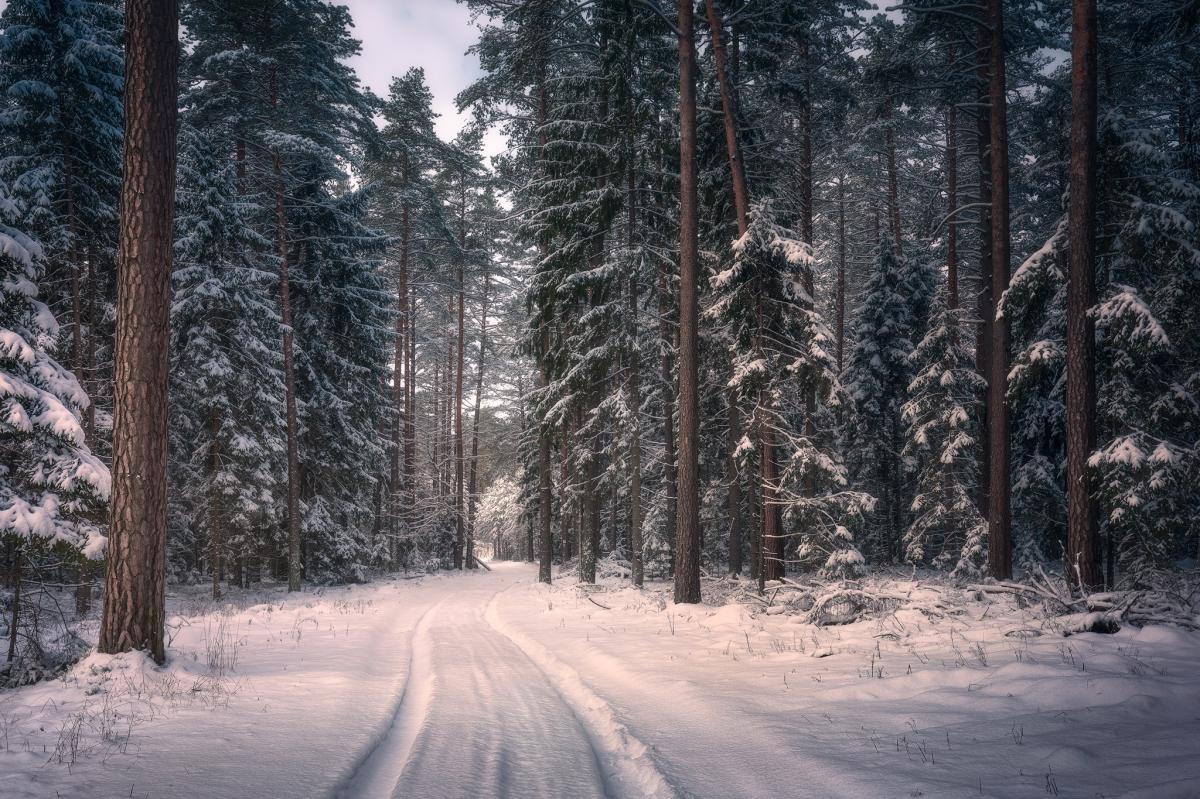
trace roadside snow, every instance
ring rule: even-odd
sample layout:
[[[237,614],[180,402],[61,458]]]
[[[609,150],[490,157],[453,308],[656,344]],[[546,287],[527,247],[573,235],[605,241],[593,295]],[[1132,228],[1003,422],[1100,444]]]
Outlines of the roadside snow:
[[[571,576],[544,587],[526,565],[499,564],[494,572],[396,581],[291,595],[276,590],[238,597],[217,608],[191,594],[172,596],[170,662],[162,669],[140,656],[89,656],[62,679],[0,694],[0,793],[7,797],[146,797],[150,799],[262,799],[314,797],[715,797],[1200,797],[1200,634],[1161,626],[1067,637],[1013,597],[983,596],[920,581],[893,581],[886,590],[906,598],[896,611],[850,625],[814,627],[783,603],[673,606],[665,583],[636,591],[615,578],[585,593]],[[705,583],[709,601],[736,599],[728,583]]]

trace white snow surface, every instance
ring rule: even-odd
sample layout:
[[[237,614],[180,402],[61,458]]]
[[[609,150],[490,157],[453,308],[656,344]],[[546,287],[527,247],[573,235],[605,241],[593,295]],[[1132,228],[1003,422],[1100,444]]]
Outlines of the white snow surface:
[[[90,656],[61,679],[0,694],[0,793],[5,799],[87,797],[258,799],[317,797],[959,797],[1200,797],[1200,634],[1161,626],[1067,637],[1031,608],[914,579],[889,585],[909,598],[895,613],[843,626],[816,628],[779,603],[673,606],[665,583],[637,590],[614,578],[586,591],[569,575],[542,586],[532,565],[493,564],[494,571],[390,581],[292,594],[269,588],[213,604],[182,588],[171,596],[169,663],[160,669],[140,655]],[[706,582],[706,600],[723,594]]]

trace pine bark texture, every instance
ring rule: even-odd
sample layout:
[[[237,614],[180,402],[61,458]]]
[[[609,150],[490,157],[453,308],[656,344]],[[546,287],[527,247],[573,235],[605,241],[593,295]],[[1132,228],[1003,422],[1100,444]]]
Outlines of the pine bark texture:
[[[674,600],[678,603],[695,603],[700,601],[700,551],[698,463],[698,305],[697,294],[698,266],[695,51],[693,9],[691,0],[678,0],[679,55],[680,174],[679,355],[678,397],[679,415],[678,460],[676,471],[678,487],[676,525],[676,558]]]
[[[1008,320],[997,316],[997,306],[1008,286],[1009,274],[1009,179],[1005,61],[1002,0],[988,0],[990,83],[990,150],[991,172],[991,303],[989,309],[991,335],[987,377],[988,381],[987,403],[989,482],[988,500],[989,564],[991,575],[999,580],[1012,577],[1009,416],[1007,402],[1007,382],[1009,355]]]
[[[1066,333],[1067,565],[1078,572],[1070,582],[1088,591],[1100,588],[1099,543],[1095,505],[1091,494],[1087,460],[1095,445],[1095,325],[1088,312],[1095,303],[1095,238],[1097,114],[1097,16],[1095,0],[1074,0],[1072,10],[1072,103],[1070,185],[1068,216],[1069,256]]]
[[[159,664],[165,660],[164,635],[168,355],[168,322],[172,257],[177,118],[178,0],[128,0],[125,11],[126,29],[123,163],[114,370],[113,490],[111,502],[105,600],[98,644],[99,652],[114,653],[144,648]]]

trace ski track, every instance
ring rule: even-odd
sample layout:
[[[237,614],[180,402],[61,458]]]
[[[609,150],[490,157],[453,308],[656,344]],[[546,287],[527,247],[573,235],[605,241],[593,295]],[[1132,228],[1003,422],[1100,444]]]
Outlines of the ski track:
[[[500,618],[496,605],[501,592],[496,592],[488,602],[484,616],[489,625],[519,648],[537,668],[584,727],[605,773],[605,778],[611,793],[623,799],[674,799],[683,795],[669,783],[656,763],[648,746],[633,735],[618,718],[612,707],[586,685],[577,671],[553,655],[548,649],[511,627]]]
[[[429,629],[440,607],[444,604],[444,600],[426,609],[414,627],[409,640],[409,667],[405,683],[390,717],[391,721],[334,793],[335,799],[387,799],[392,796],[427,717],[433,696],[435,677],[433,673],[429,640]]]

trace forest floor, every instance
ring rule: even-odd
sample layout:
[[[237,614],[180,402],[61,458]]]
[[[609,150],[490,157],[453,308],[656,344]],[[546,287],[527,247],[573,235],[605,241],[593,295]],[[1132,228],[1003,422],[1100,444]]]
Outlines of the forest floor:
[[[854,624],[818,627],[784,603],[752,601],[731,581],[707,581],[705,605],[673,606],[665,583],[636,591],[614,577],[585,592],[570,575],[541,586],[531,565],[494,563],[494,571],[394,580],[287,595],[279,587],[235,594],[218,604],[201,598],[198,587],[169,595],[169,662],[160,669],[139,655],[89,656],[60,679],[0,693],[0,793],[7,798],[298,799],[305,797],[798,797],[1200,797],[1200,634],[1162,625],[1064,637],[1054,621],[1024,602],[897,576],[886,589],[905,600]]]

